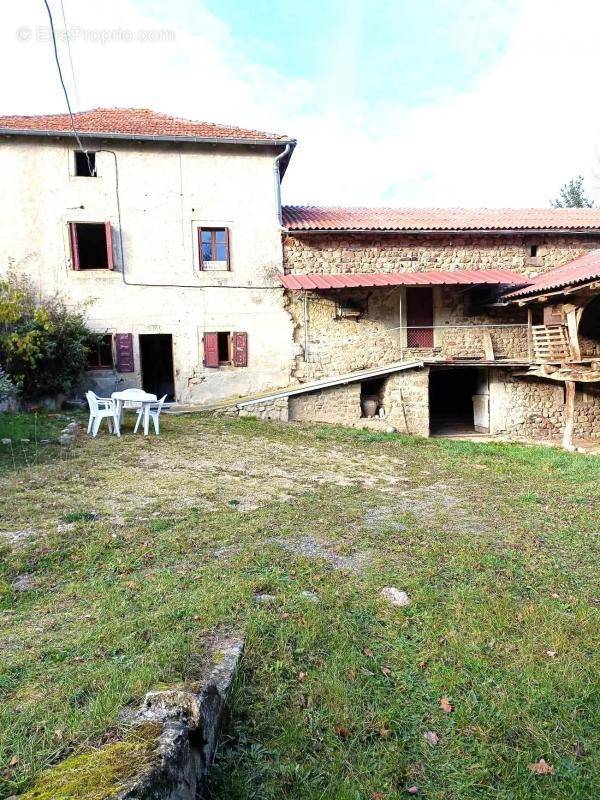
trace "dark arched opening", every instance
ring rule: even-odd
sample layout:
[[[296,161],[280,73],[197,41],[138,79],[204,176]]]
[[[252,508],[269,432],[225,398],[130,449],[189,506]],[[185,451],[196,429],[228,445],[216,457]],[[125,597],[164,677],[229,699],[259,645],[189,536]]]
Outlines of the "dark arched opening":
[[[581,316],[578,330],[579,336],[593,341],[600,342],[600,295],[596,295],[585,307]]]

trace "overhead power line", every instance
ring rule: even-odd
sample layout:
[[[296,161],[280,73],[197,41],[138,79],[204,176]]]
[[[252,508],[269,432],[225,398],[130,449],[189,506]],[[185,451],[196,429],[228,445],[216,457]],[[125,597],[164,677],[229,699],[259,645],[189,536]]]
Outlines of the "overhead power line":
[[[72,79],[76,102],[78,110],[80,109],[80,101],[75,73],[70,41],[70,36],[69,38],[64,4],[63,0],[60,0],[62,16],[67,44]]]
[[[69,114],[73,132],[79,147],[85,154],[90,171],[93,175],[95,171],[89,157],[87,148],[84,147],[76,129],[74,118],[68,94],[63,75],[59,57],[54,23],[51,10],[49,5],[48,0],[43,0],[48,15],[51,32],[54,54],[60,81],[65,98]]]

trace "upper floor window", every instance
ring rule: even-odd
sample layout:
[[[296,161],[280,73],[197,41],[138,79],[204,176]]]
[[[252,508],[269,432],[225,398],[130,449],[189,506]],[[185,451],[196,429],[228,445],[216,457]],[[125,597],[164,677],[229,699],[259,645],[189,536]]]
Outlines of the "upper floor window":
[[[200,269],[205,270],[227,270],[230,268],[229,247],[229,232],[227,228],[199,228],[198,232],[199,240],[199,247]]]
[[[74,155],[75,159],[75,175],[82,177],[97,177],[96,166],[96,153],[89,151],[75,151]]]
[[[69,222],[69,228],[73,269],[77,270],[96,269],[105,269],[112,270],[114,266],[112,247],[111,227],[109,222],[95,223]]]

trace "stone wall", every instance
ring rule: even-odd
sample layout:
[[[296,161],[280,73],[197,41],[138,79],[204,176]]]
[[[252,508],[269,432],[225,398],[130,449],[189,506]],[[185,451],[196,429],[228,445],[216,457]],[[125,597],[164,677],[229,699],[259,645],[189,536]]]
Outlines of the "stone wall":
[[[515,307],[490,309],[484,314],[468,313],[468,301],[464,287],[437,287],[434,291],[434,348],[407,348],[405,290],[399,287],[385,288],[349,290],[329,295],[310,293],[307,302],[308,336],[304,330],[305,310],[304,300],[298,293],[288,292],[287,308],[293,320],[296,361],[293,373],[298,380],[311,380],[394,362],[402,359],[449,359],[468,356],[482,358],[485,353],[485,339],[489,335],[496,356],[527,360],[527,342],[526,311]],[[358,319],[338,318],[337,309],[349,303],[361,305],[367,311]],[[306,359],[304,350],[306,339],[308,344]]]
[[[458,235],[444,234],[430,235],[325,233],[327,234],[288,235],[284,242],[284,271],[293,274],[322,273],[416,272],[432,270],[475,269],[509,269],[532,276],[564,264],[584,253],[599,246],[600,237],[574,237],[554,235]],[[538,245],[537,257],[531,258],[529,254],[531,245]]]
[[[561,441],[564,429],[564,383],[516,377],[509,369],[489,368],[490,434],[539,441]],[[252,416],[283,421],[322,422],[355,426],[366,422],[361,411],[361,381],[249,406],[239,411],[241,416]],[[429,436],[429,367],[403,371],[370,381],[365,390],[378,395],[384,414],[380,424],[394,426],[399,432],[423,436]],[[575,439],[600,438],[600,386],[579,384],[577,388],[574,433]]]
[[[483,355],[488,333],[496,356],[527,360],[526,310],[515,307],[489,308],[483,313],[471,314],[467,308],[468,294],[463,287],[435,287],[434,295],[434,348],[406,350],[406,332],[398,329],[406,326],[405,293],[402,288],[383,288],[343,290],[308,294],[308,331],[304,330],[305,307],[303,298],[299,292],[287,292],[287,308],[292,318],[296,358],[293,376],[300,380],[307,380],[392,362],[401,358],[447,359]],[[497,236],[469,235],[335,234],[288,235],[284,241],[284,271],[293,274],[322,273],[421,272],[427,270],[483,269],[502,268],[533,276],[565,263],[598,246],[600,238],[592,236],[526,235]],[[339,319],[335,307],[349,302],[366,305],[367,312],[358,319]],[[536,258],[530,257],[530,248],[534,243],[538,248]]]
[[[392,375],[386,380],[383,389],[383,406],[385,413],[385,418],[400,431],[415,435],[429,436],[429,369],[425,368],[400,372]]]
[[[261,419],[283,422],[287,422],[289,418],[289,399],[285,397],[269,401],[257,403],[240,408],[238,412],[239,417],[250,416]]]
[[[347,424],[356,423],[361,417],[360,395],[361,391],[359,382],[289,397],[289,421],[324,422]]]
[[[490,370],[490,390],[492,433],[499,433],[536,440],[561,440],[565,423],[564,383],[514,377],[504,370]],[[574,438],[593,438],[600,437],[600,393],[596,387],[580,384],[577,388],[574,427]]]

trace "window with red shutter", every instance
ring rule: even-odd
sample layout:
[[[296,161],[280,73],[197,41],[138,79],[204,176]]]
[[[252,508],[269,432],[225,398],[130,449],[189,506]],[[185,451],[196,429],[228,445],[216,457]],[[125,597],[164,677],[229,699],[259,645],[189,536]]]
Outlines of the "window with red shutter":
[[[114,338],[115,344],[116,366],[117,372],[124,373],[134,372],[133,337],[132,333],[117,333]]]
[[[239,367],[246,367],[248,363],[248,337],[246,332],[234,332],[232,336],[233,342],[233,365]]]
[[[248,360],[248,338],[246,332],[211,332],[204,334],[204,363],[206,367],[216,368],[222,366],[246,367]]]
[[[219,354],[218,333],[204,333],[204,361],[205,367],[214,368],[219,368]]]
[[[69,231],[73,269],[77,270],[96,269],[103,269],[114,270],[114,263],[111,226],[109,222],[97,223],[69,222]]]

